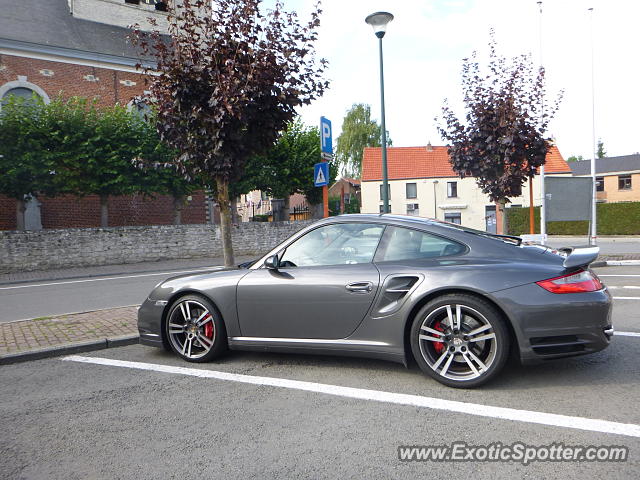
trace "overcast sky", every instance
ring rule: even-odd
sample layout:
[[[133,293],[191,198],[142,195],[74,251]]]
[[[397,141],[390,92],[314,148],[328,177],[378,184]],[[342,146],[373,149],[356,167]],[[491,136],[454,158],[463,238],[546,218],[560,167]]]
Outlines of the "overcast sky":
[[[353,103],[369,103],[377,120],[380,116],[377,39],[363,18],[376,11],[390,11],[395,17],[388,28],[384,43],[386,112],[387,128],[395,146],[440,145],[444,144],[437,131],[434,117],[439,116],[445,97],[462,114],[460,75],[462,60],[476,50],[481,54],[486,53],[490,27],[494,27],[500,53],[509,56],[530,53],[535,61],[539,62],[539,13],[536,0],[413,0],[391,1],[365,0],[322,0],[323,13],[318,52],[331,63],[327,74],[332,86],[325,96],[301,111],[304,122],[316,125],[321,114],[333,121],[334,139],[338,136],[344,115]],[[602,139],[609,156],[631,154],[640,151],[638,112],[640,108],[640,63],[638,59],[638,26],[640,22],[640,0],[544,0],[542,7],[542,59],[547,72],[547,86],[551,96],[564,89],[564,99],[550,130],[563,156],[578,155],[591,158],[592,146],[591,43],[589,6],[593,6],[595,57],[596,136]],[[310,0],[285,0],[286,9],[295,9],[304,17],[311,7]]]

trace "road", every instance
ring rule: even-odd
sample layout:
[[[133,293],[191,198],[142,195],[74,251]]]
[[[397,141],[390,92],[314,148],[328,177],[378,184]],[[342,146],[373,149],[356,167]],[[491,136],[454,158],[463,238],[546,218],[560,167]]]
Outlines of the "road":
[[[470,478],[479,479],[514,478],[579,478],[636,479],[640,468],[640,267],[610,267],[597,270],[614,295],[613,322],[618,332],[609,348],[596,354],[526,367],[510,364],[497,380],[476,391],[449,389],[424,376],[415,368],[366,359],[234,352],[214,364],[188,364],[163,351],[139,345],[100,351],[70,358],[56,358],[0,367],[0,426],[0,470],[5,478],[49,479],[174,478]],[[537,446],[561,443],[566,446],[613,445],[629,447],[629,459],[622,463],[590,462],[538,462],[526,466],[516,462],[400,462],[397,455],[399,445],[445,445],[457,441],[478,445],[523,443]]]
[[[98,277],[92,276],[78,278],[8,284],[0,285],[0,322],[4,322],[48,316],[141,304],[155,285],[169,277],[185,273],[204,272],[204,268],[196,269],[134,273]],[[223,268],[220,266],[207,267],[207,271]]]
[[[599,237],[597,241],[601,254],[611,255],[635,253],[640,253],[640,236],[631,237],[626,235],[625,237]],[[549,237],[547,244],[555,248],[570,246],[579,246],[588,244],[588,238],[585,234],[585,237],[565,237],[555,236]]]

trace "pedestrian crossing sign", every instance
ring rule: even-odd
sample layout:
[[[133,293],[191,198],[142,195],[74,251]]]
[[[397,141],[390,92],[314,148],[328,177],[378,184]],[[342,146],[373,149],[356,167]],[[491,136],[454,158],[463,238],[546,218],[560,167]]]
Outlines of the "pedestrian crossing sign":
[[[322,162],[314,164],[314,185],[317,187],[326,186],[329,182],[329,164],[326,162]]]

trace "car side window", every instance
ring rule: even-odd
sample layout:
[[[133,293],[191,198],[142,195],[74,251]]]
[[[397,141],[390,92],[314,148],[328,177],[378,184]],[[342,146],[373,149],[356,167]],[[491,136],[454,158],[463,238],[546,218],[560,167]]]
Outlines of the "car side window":
[[[355,223],[340,223],[320,227],[311,231],[288,246],[282,255],[280,262],[281,268],[368,263],[372,261],[384,229],[384,225]]]
[[[428,233],[401,227],[388,227],[378,255],[375,261],[389,261],[441,257],[459,254],[465,251],[466,247],[460,243],[440,237]]]

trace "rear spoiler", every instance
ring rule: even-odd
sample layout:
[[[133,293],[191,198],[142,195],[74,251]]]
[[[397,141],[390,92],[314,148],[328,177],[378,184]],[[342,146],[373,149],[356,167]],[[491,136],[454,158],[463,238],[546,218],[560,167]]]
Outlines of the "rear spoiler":
[[[599,253],[599,247],[595,246],[586,246],[582,247],[565,247],[558,250],[567,254],[563,264],[564,268],[572,268],[582,266],[587,266],[594,261],[595,261]]]

